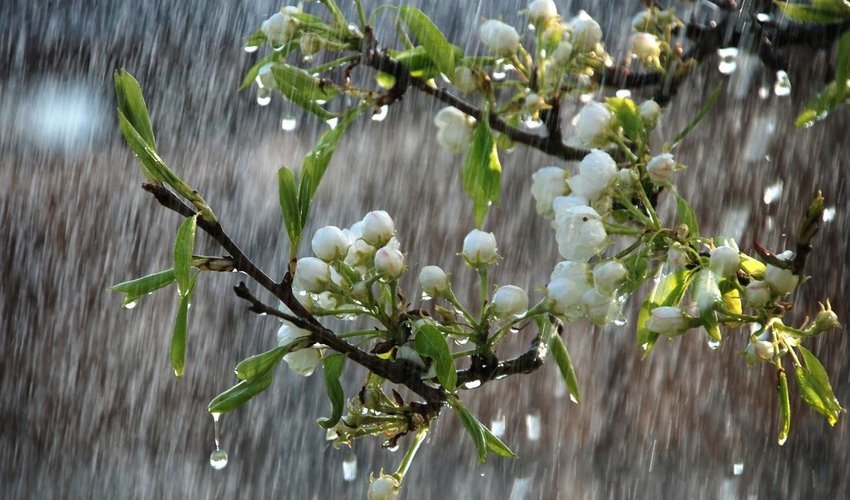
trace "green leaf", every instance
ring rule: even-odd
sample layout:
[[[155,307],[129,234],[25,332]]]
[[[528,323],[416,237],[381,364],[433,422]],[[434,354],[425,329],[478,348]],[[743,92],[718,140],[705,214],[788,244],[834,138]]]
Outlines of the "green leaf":
[[[822,24],[839,23],[848,18],[847,11],[838,2],[826,1],[817,1],[810,5],[780,1],[774,1],[785,16],[794,21],[806,23],[818,23]]]
[[[581,404],[581,397],[573,365],[570,357],[562,338],[556,332],[550,335],[548,344],[564,381],[570,393],[578,404]]]
[[[447,392],[452,393],[456,390],[457,377],[456,368],[449,348],[445,338],[441,332],[434,326],[430,324],[423,324],[417,330],[414,342],[414,347],[420,355],[429,357],[434,361],[438,380],[442,386]]]
[[[741,259],[739,267],[746,273],[753,278],[759,280],[763,279],[766,268],[765,264],[744,254],[741,254]]]
[[[289,100],[324,120],[330,120],[334,116],[314,101],[318,100],[327,101],[337,96],[338,92],[332,83],[323,83],[305,70],[282,63],[274,63],[271,70],[280,93]]]
[[[273,379],[275,368],[273,365],[272,367],[253,378],[242,381],[217,396],[209,403],[208,408],[209,413],[225,413],[238,408],[255,396],[269,387]]]
[[[678,218],[680,224],[684,224],[689,230],[689,237],[699,237],[699,228],[695,213],[689,203],[675,191],[673,192],[676,202]]]
[[[119,283],[110,287],[110,291],[112,291],[125,294],[123,305],[125,306],[135,302],[140,298],[170,284],[175,280],[173,268],[132,280]]]
[[[804,111],[796,118],[795,123],[796,127],[808,127],[821,120],[825,119],[829,113],[841,104],[847,99],[847,81],[850,77],[850,29],[842,34],[838,44],[836,72],[836,79],[828,85],[813,99],[807,105]]]
[[[476,447],[478,460],[482,463],[486,462],[488,449],[485,427],[479,422],[473,416],[460,401],[455,398],[450,404],[460,419],[464,427],[471,437]]]
[[[681,141],[685,138],[708,113],[715,105],[721,93],[723,84],[719,83],[712,91],[708,99],[688,125],[676,135],[671,144],[667,150],[671,150],[678,146]]]
[[[778,382],[777,389],[779,401],[780,421],[780,428],[777,441],[780,446],[785,443],[789,434],[791,422],[790,401],[786,374],[784,370],[780,368],[778,374]]]
[[[300,242],[303,230],[297,190],[295,176],[292,170],[284,166],[278,170],[278,183],[279,201],[286,231],[290,241],[291,254],[294,255]]]
[[[637,346],[643,349],[644,357],[648,356],[660,334],[651,331],[645,326],[651,315],[651,311],[657,307],[664,306],[678,306],[684,297],[694,278],[695,273],[690,270],[680,269],[663,277],[655,288],[643,303],[639,312],[637,324]]]
[[[114,76],[115,90],[118,103],[118,109],[126,118],[128,122],[138,133],[142,140],[155,150],[156,144],[148,110],[138,81],[126,70],[123,69],[115,71]]]
[[[280,346],[265,352],[247,358],[237,364],[235,371],[236,377],[240,380],[247,380],[255,377],[273,367],[290,351],[289,346]]]
[[[501,167],[495,142],[489,128],[487,115],[477,122],[474,133],[472,143],[465,157],[462,169],[462,182],[464,190],[472,202],[476,226],[480,227],[491,204],[498,203],[500,198]]]
[[[834,394],[825,369],[818,359],[809,351],[801,346],[796,347],[804,359],[805,366],[797,367],[795,373],[802,397],[814,410],[825,417],[832,427],[837,421],[841,411],[845,411],[841,406]]]
[[[326,390],[332,406],[332,413],[330,418],[324,419],[319,419],[318,424],[325,429],[331,428],[337,424],[342,416],[344,407],[344,394],[342,386],[339,380],[343,370],[346,358],[345,355],[337,353],[328,356],[323,360],[324,378]]]
[[[170,347],[170,358],[175,376],[179,377],[183,376],[185,365],[186,339],[188,316],[188,311],[191,298],[191,287],[186,294],[181,294],[179,299],[178,308],[174,323]]]
[[[644,144],[646,141],[646,133],[645,126],[638,110],[633,100],[628,98],[610,97],[606,99],[606,105],[614,114],[622,128],[624,135],[635,144]]]
[[[269,63],[281,60],[299,44],[289,41],[281,51],[274,51],[261,58],[249,69],[237,90],[241,91],[251,86],[255,81],[261,67]]]
[[[198,213],[185,219],[178,229],[174,247],[174,275],[177,282],[180,295],[183,296],[189,293],[191,278],[190,274],[194,249]]]
[[[490,431],[488,427],[478,422],[484,434],[486,447],[491,452],[499,456],[507,458],[517,458],[517,456],[509,447]]]
[[[436,25],[421,10],[411,6],[400,6],[398,10],[400,16],[411,32],[422,45],[427,52],[429,57],[444,75],[453,78],[455,61],[454,47],[448,41]]]
[[[341,122],[334,128],[324,133],[310,152],[305,157],[301,173],[298,189],[298,199],[300,218],[300,226],[303,230],[306,225],[312,199],[320,183],[334,153],[340,139],[351,122],[369,106],[360,105],[347,111]]]

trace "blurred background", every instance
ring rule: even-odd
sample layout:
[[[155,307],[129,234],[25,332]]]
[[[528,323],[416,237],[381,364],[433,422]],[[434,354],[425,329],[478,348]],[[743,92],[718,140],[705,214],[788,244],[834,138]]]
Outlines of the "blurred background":
[[[169,292],[149,297],[128,311],[108,285],[170,267],[173,235],[180,221],[139,188],[143,179],[118,130],[111,73],[122,66],[138,78],[146,96],[163,158],[208,200],[234,240],[273,277],[283,273],[287,249],[276,193],[276,170],[282,163],[295,168],[327,125],[294,109],[276,95],[269,106],[258,106],[255,89],[235,91],[257,54],[244,53],[240,41],[282,5],[275,2],[135,2],[112,0],[52,2],[11,0],[0,15],[0,331],[0,479],[4,498],[364,498],[370,471],[394,470],[402,454],[383,451],[378,440],[361,440],[352,449],[333,449],[314,420],[330,413],[320,374],[304,379],[281,367],[270,390],[222,420],[222,446],[231,457],[225,470],[210,468],[214,424],[205,409],[209,399],[234,383],[232,370],[238,360],[276,345],[276,320],[251,315],[231,291],[239,275],[209,275],[200,280],[191,314],[186,376],[179,380],[172,376],[167,353],[176,301]],[[580,324],[569,327],[566,336],[586,402],[580,407],[570,402],[553,365],[463,395],[481,421],[504,430],[503,438],[521,457],[476,464],[473,447],[451,413],[442,415],[405,481],[402,498],[841,498],[848,495],[850,455],[846,415],[833,429],[792,393],[793,433],[783,448],[776,445],[775,374],[765,366],[748,368],[739,353],[746,345],[746,332],[729,332],[720,349],[710,350],[699,333],[659,345],[646,361],[634,344],[634,303],[629,325],[602,330]],[[659,145],[676,134],[692,117],[718,82],[725,90],[716,108],[679,148],[676,159],[690,167],[676,179],[679,189],[693,202],[705,234],[733,235],[750,252],[754,241],[778,251],[790,246],[800,216],[818,188],[823,190],[832,219],[823,226],[807,269],[813,278],[795,294],[797,320],[818,310],[817,302],[830,297],[840,318],[847,323],[848,205],[847,167],[850,115],[846,107],[810,129],[794,130],[793,118],[829,78],[834,52],[802,47],[787,51],[791,92],[774,91],[775,75],[751,55],[709,56],[676,95],[654,137]],[[345,134],[314,204],[310,224],[348,226],[375,208],[392,214],[411,270],[406,282],[409,297],[419,294],[413,279],[423,265],[441,264],[454,275],[460,293],[473,294],[473,277],[456,255],[473,218],[459,187],[460,159],[437,146],[432,118],[441,105],[411,90],[382,122],[362,118]],[[495,232],[503,258],[493,280],[540,292],[558,258],[552,230],[535,212],[529,176],[541,166],[564,164],[523,147],[503,155],[503,202],[492,210],[484,227]],[[479,51],[476,29],[483,18],[498,17],[522,27],[517,11],[526,5],[519,0],[438,2],[416,1],[467,52]],[[564,18],[585,9],[602,24],[610,54],[623,53],[631,18],[641,7],[639,2],[557,1]],[[827,367],[839,401],[850,403],[850,346],[846,331],[835,331],[809,345]],[[366,373],[348,365],[346,394],[353,395]],[[390,16],[385,13],[377,36],[386,45],[395,45]],[[220,254],[209,239],[200,237],[200,253]],[[295,118],[295,130],[284,131],[281,122]],[[384,2],[363,0],[368,9]]]

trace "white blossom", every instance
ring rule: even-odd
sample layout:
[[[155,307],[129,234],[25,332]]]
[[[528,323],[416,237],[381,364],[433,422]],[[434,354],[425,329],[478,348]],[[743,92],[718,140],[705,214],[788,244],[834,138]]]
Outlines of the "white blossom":
[[[449,283],[447,275],[443,269],[437,266],[430,265],[425,267],[420,271],[419,278],[419,283],[425,293],[432,297],[439,297],[449,290]]]
[[[667,306],[655,307],[651,312],[651,315],[646,324],[646,328],[651,331],[669,337],[673,337],[684,333],[688,328],[688,320],[679,308]]]
[[[607,260],[596,265],[593,270],[594,285],[600,291],[604,293],[612,293],[623,284],[629,274],[627,268],[619,260]]]
[[[602,195],[617,172],[617,168],[616,163],[610,155],[598,149],[593,149],[590,153],[583,158],[579,165],[579,174],[568,179],[567,182],[573,194],[587,199],[592,202],[598,199]]]
[[[481,231],[477,229],[474,229],[464,237],[462,254],[469,265],[476,267],[495,263],[498,257],[494,233]]]
[[[555,214],[566,210],[570,208],[581,206],[585,206],[589,204],[589,200],[583,197],[573,194],[556,197],[553,201],[553,210]]]
[[[737,249],[730,246],[724,246],[715,247],[710,253],[710,267],[713,272],[722,277],[729,278],[736,274],[740,261],[739,253]]]
[[[663,153],[652,158],[646,166],[646,170],[651,182],[657,185],[661,185],[669,183],[678,168],[672,154],[668,153]]]
[[[321,349],[313,347],[309,347],[285,354],[283,359],[292,371],[302,376],[306,377],[312,375],[316,367],[321,361]]]
[[[566,24],[572,33],[571,41],[575,49],[581,52],[587,52],[595,49],[596,45],[600,43],[602,39],[602,31],[600,26],[586,11],[582,10]]]
[[[655,101],[650,99],[643,102],[638,108],[639,114],[645,126],[649,131],[655,128],[661,115],[661,106]]]
[[[620,312],[620,305],[614,297],[597,289],[593,288],[586,290],[582,296],[582,302],[585,308],[585,315],[591,322],[599,326],[606,326],[619,316]]]
[[[794,275],[792,271],[775,266],[771,264],[767,264],[764,276],[764,280],[769,286],[772,291],[781,296],[789,294],[795,289],[799,281],[799,277]]]
[[[464,93],[475,92],[479,87],[479,83],[478,78],[473,70],[466,66],[460,65],[455,68],[453,77],[451,80],[452,84],[460,91]]]
[[[582,107],[577,116],[575,124],[575,130],[578,141],[582,144],[593,146],[601,146],[608,142],[607,136],[612,126],[613,115],[605,104],[595,101],[590,101]]]
[[[291,15],[301,10],[293,6],[286,6],[279,12],[272,15],[261,24],[261,30],[272,44],[277,45],[284,43],[295,34],[298,28],[297,22]]]
[[[513,27],[497,20],[490,19],[481,25],[479,32],[482,43],[493,53],[498,56],[510,56],[515,52],[519,43],[519,34]]]
[[[752,340],[748,345],[745,352],[750,359],[756,361],[770,361],[774,358],[775,348],[772,342],[765,340]]]
[[[532,175],[532,183],[531,192],[536,201],[536,211],[542,216],[551,218],[554,217],[554,210],[553,205],[554,199],[567,193],[567,184],[564,169],[553,166],[548,166],[540,169]]]
[[[404,261],[403,254],[398,250],[384,246],[375,252],[374,263],[377,273],[392,279],[396,279],[400,277],[404,270]]]
[[[306,257],[298,260],[296,264],[295,278],[299,283],[302,289],[308,292],[317,293],[324,291],[326,286],[331,278],[329,265],[318,258],[310,257]]]
[[[771,297],[771,291],[769,286],[766,282],[759,280],[752,280],[747,286],[745,292],[745,297],[747,302],[751,307],[758,308],[767,304]]]
[[[393,237],[395,230],[393,220],[386,211],[379,210],[367,213],[362,222],[362,234],[361,238],[367,243],[373,246],[378,247],[385,245]]]
[[[565,65],[569,60],[572,54],[573,49],[572,45],[567,41],[561,41],[558,45],[552,52],[551,56],[554,61],[560,65]]]
[[[453,153],[458,153],[466,149],[471,142],[473,137],[475,120],[454,107],[444,107],[436,115],[434,121],[438,128],[437,139],[441,146]]]
[[[607,234],[600,216],[594,209],[588,206],[577,206],[557,213],[554,223],[559,252],[566,260],[573,260],[586,261],[604,250],[608,244]]]
[[[546,291],[547,305],[550,312],[567,320],[573,320],[581,317],[584,313],[585,307],[582,300],[585,293],[589,287],[583,287],[581,283],[564,278],[561,278],[550,281],[547,286]]]
[[[345,257],[351,245],[351,241],[347,235],[339,228],[335,226],[325,226],[316,231],[311,241],[311,247],[315,255],[323,261],[328,262]]]
[[[372,266],[375,253],[377,249],[374,246],[370,245],[361,239],[356,239],[350,247],[344,261],[348,265],[355,268],[358,268],[362,271]]]
[[[524,289],[511,285],[507,285],[497,289],[492,298],[493,309],[498,317],[503,317],[519,315],[527,311],[529,301],[527,293]]]

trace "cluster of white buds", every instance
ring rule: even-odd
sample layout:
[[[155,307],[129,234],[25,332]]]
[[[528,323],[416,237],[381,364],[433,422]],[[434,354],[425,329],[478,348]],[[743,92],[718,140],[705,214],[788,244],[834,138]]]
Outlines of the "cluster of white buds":
[[[480,28],[479,33],[481,41],[493,54],[502,57],[510,56],[515,53],[519,44],[519,35],[515,28],[498,20],[491,19],[483,23]]]
[[[572,321],[584,317],[596,325],[606,326],[621,316],[622,299],[616,295],[630,273],[621,262],[612,259],[599,262],[592,269],[587,262],[575,261],[563,261],[556,265],[550,277],[550,281],[546,288],[547,305],[550,312],[567,321]]]
[[[472,140],[474,131],[475,119],[465,114],[459,110],[453,107],[445,107],[438,112],[435,117],[434,122],[438,129],[437,139],[441,146],[453,153],[457,153],[461,152],[467,148]]]
[[[301,12],[301,7],[287,6],[264,21],[261,25],[261,30],[272,45],[280,45],[286,42],[295,35],[298,29],[298,22],[292,15],[292,14]]]

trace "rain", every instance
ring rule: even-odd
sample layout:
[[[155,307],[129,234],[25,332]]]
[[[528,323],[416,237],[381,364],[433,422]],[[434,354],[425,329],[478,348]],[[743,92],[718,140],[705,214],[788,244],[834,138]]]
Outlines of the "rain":
[[[54,2],[10,0],[0,16],[0,332],[0,480],[5,498],[364,498],[370,473],[395,469],[404,451],[391,452],[369,437],[335,450],[315,421],[331,412],[320,373],[305,378],[280,368],[271,389],[214,423],[206,408],[211,398],[234,383],[233,367],[244,358],[276,346],[277,319],[251,313],[232,291],[245,275],[209,272],[199,280],[190,312],[186,374],[175,379],[167,357],[176,302],[173,286],[125,308],[109,285],[171,267],[173,238],[181,219],[139,188],[144,180],[118,128],[112,73],[124,67],[140,81],[150,110],[160,155],[208,201],[235,242],[271,276],[283,276],[289,250],[278,205],[277,170],[282,164],[295,169],[329,125],[275,95],[237,88],[258,54],[243,49],[242,40],[282,6],[277,2],[121,1]],[[470,410],[520,456],[477,463],[473,444],[454,415],[444,410],[408,472],[399,498],[724,498],[844,498],[850,490],[850,437],[845,414],[832,428],[792,391],[792,433],[783,447],[776,444],[778,425],[775,372],[764,365],[748,367],[741,355],[749,332],[731,330],[716,350],[696,335],[660,342],[646,360],[635,343],[634,324],[641,297],[633,297],[626,309],[627,324],[600,329],[578,321],[564,334],[583,394],[582,406],[572,402],[552,362],[534,372],[459,391]],[[793,120],[832,76],[836,54],[831,45],[784,47],[786,69],[776,72],[752,52],[751,25],[741,21],[739,42],[707,56],[674,94],[652,139],[658,147],[689,123],[718,83],[724,89],[716,106],[676,150],[677,160],[689,167],[675,179],[679,192],[692,202],[704,234],[730,235],[750,253],[755,242],[778,252],[793,246],[797,224],[817,190],[823,191],[828,213],[805,270],[811,277],[793,296],[797,324],[829,298],[843,324],[850,322],[850,302],[845,300],[850,262],[848,165],[850,110],[846,105],[810,127],[796,129]],[[464,235],[474,226],[472,208],[460,185],[460,158],[439,147],[432,118],[443,105],[411,88],[403,99],[351,124],[314,199],[306,235],[325,225],[349,226],[376,208],[392,214],[410,272],[401,280],[409,298],[417,295],[416,273],[425,265],[439,264],[451,275],[458,295],[476,298],[476,278],[458,256]],[[502,200],[489,211],[484,227],[495,233],[503,259],[492,273],[493,285],[518,285],[538,299],[559,256],[549,223],[535,213],[530,174],[546,165],[576,167],[521,145],[502,155]],[[452,41],[469,53],[481,52],[476,29],[485,18],[500,18],[531,39],[519,0],[416,1]],[[564,17],[584,9],[601,23],[609,54],[625,53],[631,20],[640,2],[557,1]],[[827,368],[839,402],[850,402],[850,344],[846,330],[835,330],[807,344]],[[397,47],[393,19],[387,12],[377,18],[378,42]],[[357,393],[367,373],[350,362],[342,383],[348,397]],[[708,25],[725,13],[703,0],[697,13]],[[206,235],[198,238],[198,253],[221,255],[222,250]],[[752,16],[771,2],[739,2]],[[367,82],[375,77],[370,68],[356,68],[355,77]],[[353,2],[339,1],[349,19],[357,19]],[[631,89],[634,99],[650,96],[652,89]],[[383,2],[363,0],[370,9]]]

